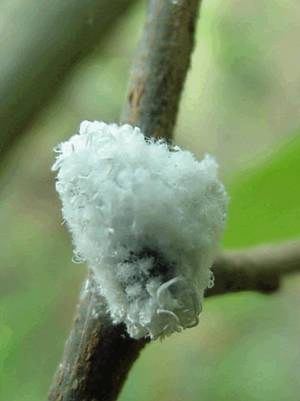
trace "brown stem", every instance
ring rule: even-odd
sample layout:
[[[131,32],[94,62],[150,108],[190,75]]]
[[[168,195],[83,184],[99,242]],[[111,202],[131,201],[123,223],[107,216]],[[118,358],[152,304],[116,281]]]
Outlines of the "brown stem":
[[[149,136],[171,138],[177,112],[180,95],[190,60],[190,55],[193,45],[193,37],[198,8],[200,0],[150,0],[147,20],[143,37],[132,71],[132,79],[129,90],[128,101],[123,114],[122,121],[141,127],[144,133]],[[108,317],[104,314],[103,299],[100,303],[93,294],[85,296],[79,303],[77,315],[74,326],[66,345],[63,361],[58,370],[49,397],[49,401],[111,401],[116,400],[132,364],[145,344],[145,340],[134,340],[129,338],[122,326],[113,326]],[[100,315],[95,319],[95,313]]]
[[[49,397],[50,401],[109,400],[115,400],[121,388],[134,361],[145,344],[146,340],[138,341],[131,339],[126,333],[122,325],[112,325],[108,317],[105,313],[105,302],[95,291],[94,280],[90,277],[86,282],[80,301],[77,307],[77,312],[74,324],[65,347],[63,359],[57,371]]]
[[[147,20],[144,32],[132,71],[126,102],[121,120],[140,127],[143,133],[148,136],[171,139],[176,119],[180,96],[190,62],[190,57],[194,43],[194,34],[199,4],[199,0],[150,0]]]
[[[277,245],[268,245],[260,246],[238,251],[229,251],[225,252],[219,256],[214,264],[213,269],[215,277],[215,284],[213,288],[208,291],[206,295],[209,296],[232,292],[245,291],[255,291],[263,293],[271,293],[279,288],[281,279],[288,274],[296,272],[300,272],[300,241],[296,240]]]

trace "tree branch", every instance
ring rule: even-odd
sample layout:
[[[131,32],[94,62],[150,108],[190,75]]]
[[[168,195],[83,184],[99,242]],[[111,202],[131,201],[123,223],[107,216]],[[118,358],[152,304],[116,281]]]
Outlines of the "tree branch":
[[[268,245],[260,246],[238,251],[228,251],[221,254],[217,259],[213,266],[213,270],[215,277],[215,284],[213,288],[209,289],[206,295],[209,296],[232,292],[245,291],[255,291],[263,293],[270,293],[278,290],[281,280],[285,275],[296,272],[300,272],[300,241],[296,240],[276,245]]]
[[[0,150],[1,158],[7,153],[31,122],[53,97],[78,61],[84,57],[103,41],[107,33],[115,27],[117,21],[136,0],[101,0],[43,1],[29,0],[25,2],[21,1],[16,8],[13,22],[5,28],[3,44],[0,53],[1,64],[0,75],[0,137]]]
[[[199,0],[151,0],[144,32],[132,71],[127,98],[121,120],[140,127],[144,134],[152,137],[171,139],[177,115],[180,96],[190,62],[190,57],[194,44],[195,23],[199,4]]]
[[[171,138],[177,112],[180,95],[190,60],[190,55],[193,45],[193,37],[198,8],[200,0],[150,0],[147,20],[141,46],[132,70],[132,78],[129,91],[128,100],[121,121],[140,126],[145,134],[149,136],[159,136]],[[116,399],[120,391],[132,364],[145,344],[145,340],[134,340],[129,338],[123,326],[113,326],[108,317],[104,314],[103,300],[96,299],[95,293],[84,296],[79,303],[77,315],[74,326],[66,345],[64,356],[57,373],[49,397],[49,401],[111,401]],[[87,288],[94,284],[88,283]]]
[[[86,282],[78,305],[74,324],[66,344],[63,359],[57,371],[49,396],[49,400],[64,401],[115,400],[122,386],[133,363],[147,340],[138,341],[131,339],[126,333],[122,325],[112,325],[110,319],[105,313],[105,302],[95,289],[94,279],[90,277]]]

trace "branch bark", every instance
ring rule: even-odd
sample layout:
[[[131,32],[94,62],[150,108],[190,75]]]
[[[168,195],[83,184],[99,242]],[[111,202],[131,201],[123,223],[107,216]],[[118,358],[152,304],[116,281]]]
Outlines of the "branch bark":
[[[171,139],[177,115],[180,95],[184,84],[185,78],[190,62],[190,57],[194,44],[195,23],[198,11],[199,0],[151,0],[144,32],[132,71],[127,98],[121,120],[140,127],[144,134],[157,138]]]
[[[94,279],[89,276],[82,291],[73,327],[66,344],[62,361],[57,371],[49,396],[49,400],[63,401],[104,400],[115,400],[121,388],[134,361],[145,344],[146,340],[137,341],[130,338],[122,325],[112,325],[110,319],[105,313],[105,301],[96,293]]]
[[[195,26],[200,0],[150,0],[146,24],[141,46],[133,66],[131,82],[126,106],[122,116],[122,121],[141,127],[144,133],[149,136],[171,138],[177,112],[180,95],[190,61],[190,55],[193,47]],[[108,317],[104,314],[103,300],[98,299],[89,292],[80,300],[74,326],[66,345],[63,360],[59,367],[50,392],[49,401],[111,401],[116,399],[128,374],[129,370],[146,341],[130,339],[122,326],[113,326]],[[88,282],[86,287],[93,285]],[[95,319],[95,313],[100,316]]]
[[[217,259],[212,268],[215,276],[215,283],[214,287],[208,290],[206,296],[212,296],[231,292],[248,291],[254,291],[264,293],[271,293],[279,289],[282,278],[286,275],[291,273],[300,272],[300,241],[296,240],[276,245],[268,245],[260,246],[238,251],[228,251],[221,254]]]
[[[1,158],[10,150],[18,138],[56,93],[75,65],[98,45],[115,26],[117,21],[136,0],[90,0],[44,1],[28,0],[18,2],[18,6],[14,8],[14,16],[7,16],[8,26],[2,26],[2,42],[0,54],[1,63],[0,76],[0,152]]]

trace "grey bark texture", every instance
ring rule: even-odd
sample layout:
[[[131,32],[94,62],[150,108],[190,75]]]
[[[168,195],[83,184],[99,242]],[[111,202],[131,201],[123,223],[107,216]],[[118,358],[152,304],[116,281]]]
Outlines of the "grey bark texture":
[[[137,52],[136,59],[132,70],[128,93],[121,121],[139,126],[145,135],[157,138],[172,139],[173,131],[176,120],[180,97],[188,68],[190,64],[190,57],[194,43],[195,22],[198,12],[199,0],[150,0],[147,20],[143,36]]]
[[[223,252],[216,260],[212,268],[215,278],[215,283],[214,287],[208,290],[206,295],[209,296],[242,291],[253,291],[267,294],[275,291],[279,289],[282,279],[287,275],[294,273],[300,272],[300,240],[295,240],[277,244],[263,245],[247,249],[243,249],[238,251],[231,251]]]
[[[77,309],[74,324],[66,344],[62,361],[57,370],[49,396],[49,400],[54,401],[116,400],[121,388],[134,361],[145,344],[146,340],[137,341],[130,338],[122,325],[113,325],[105,312],[105,303],[95,290],[94,280],[91,276],[85,283]]]
[[[145,29],[142,41],[133,65],[131,82],[126,106],[122,116],[122,121],[139,126],[147,136],[171,138],[178,108],[180,96],[190,61],[190,55],[193,47],[195,27],[200,0],[150,0]],[[59,367],[50,391],[49,401],[112,401],[117,399],[130,368],[145,344],[146,340],[134,340],[129,338],[123,325],[113,326],[109,319],[103,311],[103,300],[99,300],[93,291],[87,291],[93,293],[84,295],[79,303],[74,325],[66,345],[63,360]],[[86,287],[93,289],[93,280],[91,276]]]
[[[96,48],[106,36],[107,33],[115,28],[118,20],[136,0],[25,0],[19,0],[16,5],[1,8],[7,13],[6,22],[0,29],[2,38],[0,52],[1,65],[0,70],[0,153],[2,158],[42,109],[53,97],[78,61]]]

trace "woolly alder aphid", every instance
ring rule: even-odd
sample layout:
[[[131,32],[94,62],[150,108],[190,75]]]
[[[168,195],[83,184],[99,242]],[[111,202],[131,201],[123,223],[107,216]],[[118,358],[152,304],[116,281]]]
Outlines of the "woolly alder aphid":
[[[137,339],[146,336],[156,339],[197,324],[205,289],[213,284],[213,278],[210,269],[220,236],[223,230],[226,214],[227,196],[223,186],[217,178],[217,164],[213,158],[207,155],[199,162],[191,153],[176,146],[171,148],[164,141],[146,140],[139,128],[130,126],[83,121],[80,126],[79,134],[74,135],[67,141],[59,145],[57,158],[52,170],[58,170],[56,188],[62,201],[62,214],[72,235],[75,255],[92,269],[101,294],[106,299],[107,309],[114,324],[124,322],[130,336]]]

